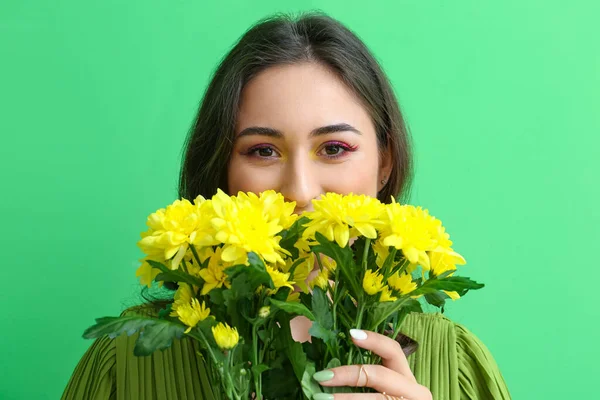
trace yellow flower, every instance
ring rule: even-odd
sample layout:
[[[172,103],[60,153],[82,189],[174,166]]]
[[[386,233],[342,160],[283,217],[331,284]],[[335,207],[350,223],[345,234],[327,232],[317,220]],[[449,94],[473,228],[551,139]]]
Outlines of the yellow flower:
[[[368,196],[351,194],[345,195],[334,193],[327,193],[319,199],[313,200],[314,211],[304,214],[311,220],[307,224],[303,235],[303,239],[313,240],[317,231],[331,241],[335,241],[340,247],[344,247],[348,244],[349,238],[361,235],[374,240],[377,236],[377,227],[381,225],[381,217],[384,210],[383,204],[376,199]]]
[[[287,297],[286,302],[299,302],[300,300],[300,292],[290,292]]]
[[[141,263],[140,267],[137,269],[136,274],[137,277],[140,277],[140,284],[145,285],[150,288],[155,278],[160,272],[160,270],[152,267],[146,260],[148,260],[145,258],[139,260]],[[162,282],[159,282],[159,285],[162,285]]]
[[[325,268],[324,268],[320,270],[318,274],[317,274],[310,280],[309,285],[312,289],[316,286],[322,288],[320,289],[326,290],[328,286],[329,280],[329,270]]]
[[[184,332],[187,333],[200,322],[209,317],[210,313],[210,309],[206,307],[205,303],[200,304],[197,298],[193,297],[192,288],[187,284],[181,282],[175,296],[170,315],[178,317],[181,322],[185,324],[189,328]]]
[[[262,193],[258,196],[254,193],[250,192],[247,193],[239,192],[237,198],[241,201],[250,203],[250,206],[262,210],[267,219],[274,220],[278,220],[283,229],[287,229],[300,217],[294,213],[296,202],[286,202],[283,196],[273,190],[269,190]]]
[[[383,276],[380,274],[371,270],[366,270],[363,280],[363,288],[366,293],[370,295],[374,295],[379,292],[381,292],[384,288],[383,280]]]
[[[419,264],[426,270],[430,270],[430,263],[427,251],[431,251],[437,247],[437,242],[433,237],[433,228],[437,229],[435,219],[429,215],[427,210],[409,205],[401,205],[395,202],[386,205],[387,217],[385,221],[386,225],[381,234],[382,242],[383,246],[392,246],[402,251],[407,259],[412,263]]]
[[[292,274],[290,271],[295,260],[290,258],[286,259],[285,265],[281,267],[283,272],[291,274],[291,278],[295,283],[296,286],[305,293],[308,293],[309,289],[308,290],[307,280],[310,273],[314,267],[314,254],[312,253],[302,255],[302,253],[299,258],[304,258],[306,259],[296,266]]]
[[[236,264],[247,264],[247,252],[255,252],[266,261],[270,263],[284,263],[282,255],[286,253],[279,245],[280,236],[275,236],[284,228],[279,222],[286,217],[289,207],[280,207],[282,215],[274,217],[269,213],[273,212],[264,208],[272,201],[272,196],[268,193],[256,201],[240,192],[239,198],[227,195],[220,190],[212,199],[215,215],[211,222],[216,232],[215,238],[224,245],[221,257],[224,261]]]
[[[397,300],[397,297],[393,296],[391,291],[389,287],[386,284],[381,292],[380,299],[379,301],[382,302],[389,302]]]
[[[459,254],[455,252],[450,249],[442,251],[436,251],[429,253],[429,257],[431,262],[431,270],[437,277],[445,272],[457,269],[456,265],[464,265],[466,262],[464,258]]]
[[[201,269],[199,272],[199,276],[205,281],[201,292],[202,296],[208,293],[213,289],[222,287],[224,284],[228,289],[231,285],[227,280],[227,276],[223,270],[233,265],[230,263],[224,262],[221,258],[222,249],[218,247],[210,258],[207,268]]]
[[[232,349],[236,346],[239,341],[239,335],[237,329],[231,327],[225,323],[220,323],[212,327],[212,332],[215,340],[217,344],[221,350],[227,350]]]
[[[442,291],[445,293],[454,301],[460,298],[460,295],[455,291],[444,291],[446,290]]]
[[[376,256],[376,264],[379,268],[383,267],[384,264],[390,252],[388,246],[384,246],[381,240],[378,240],[374,242],[373,241],[372,246],[373,250]]]
[[[206,245],[214,243],[212,226],[210,226],[210,203],[206,202],[202,197],[198,195],[193,204],[186,199],[177,200],[164,209],[160,209],[150,215],[147,219],[147,225],[149,229],[141,234],[142,239],[137,244],[143,252],[154,259],[164,261],[170,260],[170,269],[177,269],[181,261],[186,255],[190,243],[197,245]]]
[[[407,294],[413,291],[417,288],[417,284],[412,281],[412,276],[407,273],[402,273],[401,275],[397,272],[388,278],[388,283],[392,288],[396,290],[402,294]]]
[[[295,282],[289,280],[290,273],[281,272],[277,270],[272,267],[267,265],[266,269],[272,280],[274,284],[274,289],[270,289],[266,292],[269,294],[275,294],[280,287],[288,287],[293,290],[293,285]]]
[[[333,272],[336,270],[337,266],[336,261],[333,259],[327,256],[322,256],[321,258],[321,262],[323,266],[323,268],[327,269],[329,272]]]

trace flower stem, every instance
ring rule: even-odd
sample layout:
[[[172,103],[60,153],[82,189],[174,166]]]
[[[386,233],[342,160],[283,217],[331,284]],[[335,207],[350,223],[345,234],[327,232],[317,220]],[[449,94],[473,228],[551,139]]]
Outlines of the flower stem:
[[[252,327],[253,356],[253,366],[252,370],[255,388],[256,399],[262,400],[262,395],[260,373],[258,369],[258,343],[257,328],[257,324],[253,324]]]
[[[190,245],[189,246],[197,263],[197,265],[199,268],[202,264],[200,260],[197,252],[194,245],[190,243]]]
[[[359,305],[359,308],[357,316],[356,325],[355,329],[360,329],[361,327],[363,314],[364,312],[364,305],[362,301],[361,301]],[[347,364],[351,366],[352,362],[354,346],[351,346],[348,355],[348,360]]]
[[[363,250],[362,266],[363,272],[365,271],[367,267],[368,255],[370,247],[371,241],[371,239],[367,238],[366,237],[364,251]]]

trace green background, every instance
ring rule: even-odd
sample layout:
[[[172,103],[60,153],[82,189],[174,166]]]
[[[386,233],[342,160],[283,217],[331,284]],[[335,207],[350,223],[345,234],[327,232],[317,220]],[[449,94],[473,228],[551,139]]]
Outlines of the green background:
[[[415,141],[417,173],[412,203],[425,206],[446,224],[458,250],[469,261],[462,273],[486,283],[487,287],[448,307],[447,315],[468,327],[486,343],[496,357],[515,399],[586,398],[595,390],[600,356],[597,297],[599,233],[600,109],[600,3],[594,1],[505,0],[298,1],[203,1],[199,0],[57,1],[4,0],[0,4],[0,160],[3,259],[1,300],[0,395],[2,399],[58,399],[76,363],[91,342],[81,340],[81,332],[98,316],[118,314],[123,307],[139,302],[139,289],[134,274],[140,254],[135,244],[150,212],[175,200],[182,144],[204,89],[217,62],[251,23],[273,12],[322,9],[347,24],[369,45],[391,78]]]

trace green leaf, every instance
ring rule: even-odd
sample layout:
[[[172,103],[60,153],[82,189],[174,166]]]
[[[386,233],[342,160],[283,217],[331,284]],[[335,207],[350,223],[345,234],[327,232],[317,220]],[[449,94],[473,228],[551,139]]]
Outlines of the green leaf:
[[[320,338],[326,343],[331,344],[335,342],[336,338],[336,334],[330,329],[323,327],[318,321],[314,321],[309,331],[309,334],[314,337]]]
[[[445,302],[449,297],[447,294],[441,291],[437,291],[435,292],[431,292],[424,295],[425,300],[430,304],[436,307],[440,308],[444,307],[445,303]]]
[[[272,298],[270,300],[271,304],[277,308],[282,310],[290,314],[299,315],[305,316],[312,321],[315,321],[315,316],[307,307],[300,303],[292,302],[279,301]]]
[[[162,350],[171,346],[173,339],[180,339],[183,335],[185,328],[183,325],[164,320],[156,320],[155,324],[146,326],[144,330],[140,332],[134,348],[134,355],[139,356],[147,356],[157,350]]]
[[[158,319],[132,315],[119,317],[104,317],[96,319],[96,323],[85,330],[83,334],[83,338],[88,339],[94,339],[106,335],[113,339],[125,332],[129,336],[144,329],[145,327],[156,323]]]
[[[352,248],[355,254],[361,259],[362,259],[364,252],[364,248],[368,239],[364,237],[360,237],[352,244]],[[376,266],[376,255],[373,249],[373,240],[371,240],[368,252],[367,261],[367,265],[372,266]]]
[[[301,343],[294,341],[291,335],[290,322],[290,317],[286,314],[279,314],[278,320],[280,329],[280,333],[276,335],[277,344],[279,349],[284,352],[291,363],[295,374],[298,381],[301,381],[303,376],[304,370],[307,360],[307,358]]]
[[[301,391],[300,380],[296,378],[289,360],[284,360],[285,362],[281,368],[275,368],[267,370],[262,376],[262,388],[263,398],[268,399],[296,399]]]
[[[333,328],[333,318],[332,313],[330,308],[331,306],[330,302],[325,292],[319,287],[315,287],[312,294],[312,310],[315,316],[314,320],[318,321],[321,326],[326,329],[329,330]]]
[[[354,262],[354,254],[350,246],[342,248],[335,242],[331,242],[324,236],[317,231],[315,235],[319,245],[313,246],[312,251],[323,254],[335,260],[337,265],[341,272],[343,280],[347,282],[350,286],[350,292],[353,297],[357,299],[363,296],[362,286],[362,282],[359,281],[361,275],[357,273],[361,270]]]
[[[279,243],[280,246],[291,253],[292,259],[296,259],[299,257],[299,253],[298,249],[294,246],[303,233],[306,228],[304,225],[310,221],[308,217],[301,217],[292,224],[292,226],[286,230],[285,230],[280,233],[281,239]]]
[[[382,323],[386,320],[393,314],[399,311],[400,309],[410,298],[404,297],[392,302],[383,302],[375,303],[371,310],[369,314],[370,324],[370,329],[374,330]]]
[[[260,364],[255,366],[254,367],[253,365],[251,369],[254,374],[259,374],[259,375],[266,371],[270,369],[270,367],[264,364]]]
[[[249,265],[238,265],[225,269],[224,271],[228,276],[233,285],[233,281],[236,277],[243,276],[252,293],[254,293],[259,286],[263,285],[273,289],[274,286],[272,280],[267,271],[264,263],[256,253],[250,252],[248,255],[248,259]]]
[[[422,294],[433,293],[440,290],[455,291],[462,297],[470,290],[475,290],[483,288],[485,285],[476,282],[466,277],[453,276],[440,279],[430,279],[424,282],[421,287],[410,293],[411,296],[420,295]]]
[[[226,289],[220,288],[213,288],[208,294],[210,298],[211,308],[211,310],[213,305],[220,305],[224,304],[225,300],[223,295],[223,291]]]
[[[285,301],[288,297],[292,289],[288,287],[280,287],[273,297],[272,298],[276,300],[283,301]]]
[[[207,343],[204,343],[204,341],[199,341],[201,345],[204,349],[207,345],[214,349],[218,349],[216,342],[212,333],[212,327],[217,325],[217,321],[213,318],[207,318],[201,321],[194,327],[190,333],[190,336],[198,337],[198,330],[203,336]]]
[[[305,366],[301,381],[302,388],[305,395],[309,400],[313,399],[315,394],[322,393],[321,388],[317,382],[313,379],[313,375],[314,375],[316,371],[315,366],[313,362],[307,362]]]
[[[204,284],[204,280],[198,277],[195,277],[187,273],[180,268],[176,270],[172,270],[163,264],[159,262],[151,260],[146,261],[154,268],[158,268],[161,272],[153,279],[157,282],[161,281],[170,282],[182,282],[186,283],[190,285],[194,285],[201,288]]]
[[[158,314],[158,318],[160,319],[164,319],[168,318],[171,312],[172,308],[172,303],[165,305],[165,308],[161,309]]]

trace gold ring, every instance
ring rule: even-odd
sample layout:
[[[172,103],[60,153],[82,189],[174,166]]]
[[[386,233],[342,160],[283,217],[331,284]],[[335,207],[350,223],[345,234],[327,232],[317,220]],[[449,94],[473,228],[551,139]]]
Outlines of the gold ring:
[[[355,386],[357,387],[361,386],[366,387],[368,386],[369,379],[368,374],[364,365],[361,365],[359,371],[359,372]],[[361,375],[363,372],[365,375],[365,383],[364,385],[360,385],[360,381]]]

